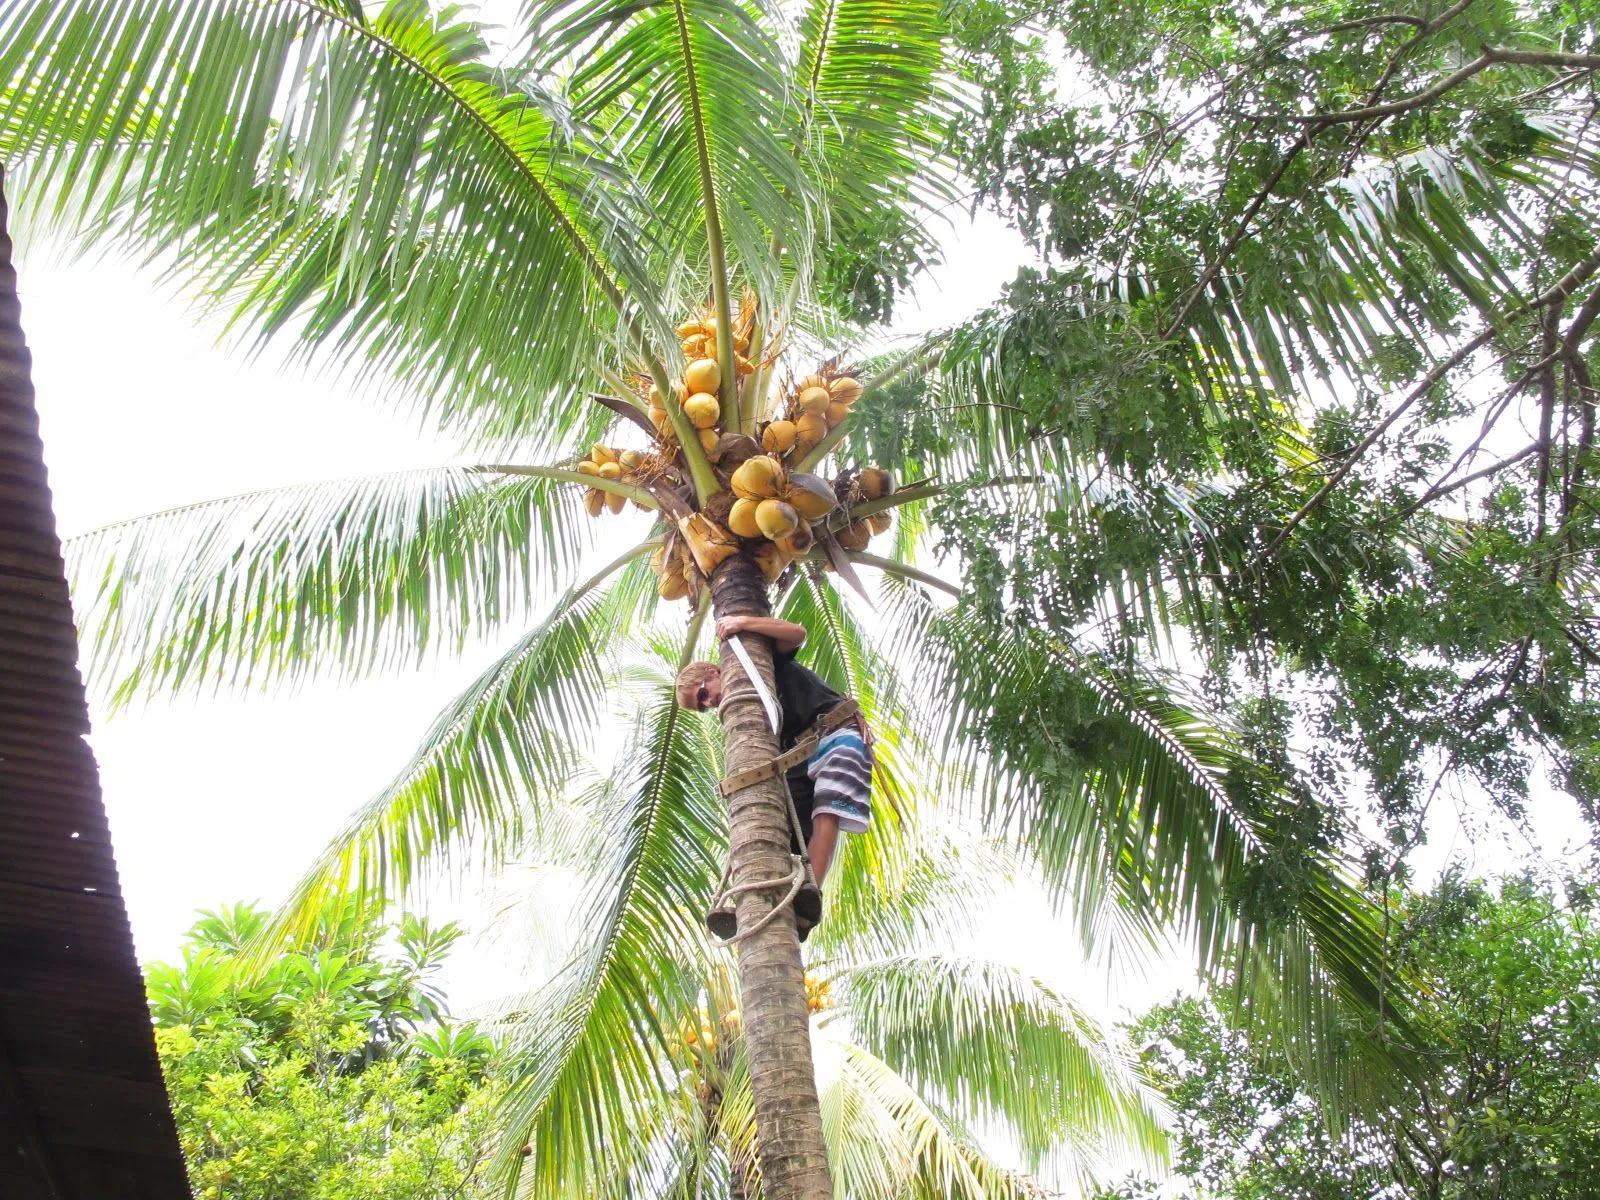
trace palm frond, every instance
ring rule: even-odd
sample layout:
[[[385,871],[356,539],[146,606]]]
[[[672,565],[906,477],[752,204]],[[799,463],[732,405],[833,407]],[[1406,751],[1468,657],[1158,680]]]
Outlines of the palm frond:
[[[676,1082],[669,1069],[667,1040],[673,1018],[691,1007],[703,979],[701,918],[720,874],[719,847],[726,842],[726,818],[715,792],[717,752],[707,723],[687,719],[677,705],[668,678],[660,679],[651,706],[641,714],[620,771],[603,790],[605,859],[592,874],[593,929],[582,950],[558,978],[505,1020],[508,1092],[501,1115],[506,1138],[498,1169],[523,1195],[593,1194],[630,1175]],[[533,1148],[525,1159],[516,1148],[526,1144]]]
[[[66,546],[90,679],[119,703],[165,691],[210,687],[262,685],[324,673],[346,678],[416,663],[432,650],[459,650],[466,642],[526,613],[573,570],[588,539],[577,490],[559,482],[442,468],[278,489],[190,506],[118,524],[69,540]]]
[[[836,1189],[846,1196],[900,1196],[927,1199],[957,1197],[967,1200],[1040,1200],[1045,1191],[1025,1176],[1003,1168],[981,1151],[973,1140],[930,1107],[913,1086],[882,1059],[829,1030],[814,1039],[824,1133]]]
[[[840,1014],[848,1020],[854,1036],[917,1087],[920,1093],[971,1125],[1001,1121],[1013,1132],[1035,1171],[1046,1155],[1063,1147],[1076,1157],[1103,1161],[1132,1153],[1153,1161],[1161,1157],[1163,1143],[1154,1096],[1140,1081],[1136,1059],[1114,1034],[1057,992],[1014,969],[993,962],[947,955],[905,955],[847,967],[834,977]]]
[[[647,280],[627,274],[634,260],[616,242],[597,182],[608,170],[539,95],[489,65],[481,31],[453,9],[436,14],[425,0],[393,0],[364,23],[330,0],[214,0],[22,0],[0,12],[0,154],[24,167],[25,188],[67,225],[80,245],[107,239],[175,258],[179,274],[264,337],[283,331],[371,379],[404,380],[407,398],[449,421],[491,436],[555,439],[580,413],[627,294],[650,296]]]
[[[490,865],[503,861],[519,846],[527,820],[539,821],[540,810],[558,802],[601,713],[605,689],[600,650],[625,631],[655,599],[654,575],[642,560],[649,543],[633,550],[564,596],[537,626],[472,683],[437,719],[409,762],[383,790],[360,809],[309,870],[275,918],[268,946],[305,935],[330,910],[400,897],[451,856],[471,850]],[[622,574],[602,588],[619,567]]]
[[[570,101],[576,119],[596,128],[616,159],[626,162],[650,205],[653,254],[691,265],[689,275],[663,268],[656,273],[682,287],[697,277],[710,252],[701,169],[709,170],[730,271],[747,276],[771,312],[781,296],[783,279],[793,272],[772,259],[774,239],[801,265],[814,241],[817,193],[795,153],[782,48],[774,33],[786,25],[781,5],[764,0],[532,0],[524,6],[532,47],[531,68],[558,84]],[[706,299],[686,294],[671,305],[681,311],[685,301]]]
[[[802,136],[811,160],[823,177],[831,228],[819,271],[823,285],[864,317],[885,314],[897,288],[937,253],[937,245],[927,224],[931,214],[954,198],[956,173],[948,157],[947,130],[958,101],[946,59],[947,5],[938,0],[885,3],[881,0],[811,0],[800,20],[801,49],[797,67]]]
[[[1070,900],[1089,938],[1096,915],[1115,902],[1146,923],[1179,931],[1214,978],[1233,978],[1239,1009],[1284,1047],[1331,1106],[1376,1104],[1407,1066],[1404,1050],[1415,994],[1388,969],[1382,913],[1349,879],[1345,864],[1330,846],[1295,839],[1296,800],[1260,771],[1226,729],[1178,703],[1152,681],[1134,687],[1087,659],[1021,631],[995,631],[968,614],[923,615],[924,670],[949,705],[944,737],[952,760],[986,780],[983,813],[991,831],[1007,830],[1036,857],[1052,886]]]

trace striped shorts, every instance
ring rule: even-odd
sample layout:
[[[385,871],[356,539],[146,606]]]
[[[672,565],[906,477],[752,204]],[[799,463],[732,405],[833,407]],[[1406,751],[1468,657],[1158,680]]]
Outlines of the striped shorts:
[[[858,833],[867,830],[871,817],[870,796],[873,765],[872,751],[852,724],[825,734],[806,764],[807,773],[813,781],[815,798],[811,814],[830,813],[837,815],[841,832]]]

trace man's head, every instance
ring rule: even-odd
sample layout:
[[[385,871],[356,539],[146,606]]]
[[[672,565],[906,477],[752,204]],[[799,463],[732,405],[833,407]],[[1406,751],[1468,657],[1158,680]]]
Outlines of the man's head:
[[[718,665],[710,662],[699,661],[688,664],[678,675],[676,685],[676,699],[681,706],[694,711],[705,711],[719,705],[722,695],[722,682]]]

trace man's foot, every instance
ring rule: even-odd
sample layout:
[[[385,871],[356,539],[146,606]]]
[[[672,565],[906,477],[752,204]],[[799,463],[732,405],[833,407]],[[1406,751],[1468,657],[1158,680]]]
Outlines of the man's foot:
[[[706,917],[706,925],[711,934],[724,942],[732,938],[737,934],[737,916],[733,907],[719,907],[710,911]]]
[[[796,919],[797,933],[800,941],[804,942],[813,928],[820,923],[823,909],[821,889],[814,884],[808,883],[799,888],[793,903]]]

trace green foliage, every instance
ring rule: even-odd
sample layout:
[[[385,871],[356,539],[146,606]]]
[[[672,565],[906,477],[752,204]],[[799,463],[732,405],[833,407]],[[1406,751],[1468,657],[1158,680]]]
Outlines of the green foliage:
[[[1566,903],[1528,881],[1507,881],[1497,891],[1450,877],[1432,893],[1406,903],[1395,936],[1397,959],[1414,967],[1430,984],[1421,1072],[1413,1088],[1378,1119],[1357,1121],[1343,1140],[1330,1137],[1324,1114],[1278,1057],[1264,1053],[1203,1001],[1192,998],[1158,1006],[1133,1031],[1178,1120],[1177,1167],[1190,1183],[1186,1195],[1233,1200],[1317,1200],[1356,1196],[1456,1200],[1583,1197],[1592,1194],[1600,1156],[1600,1086],[1594,1075],[1600,1056],[1600,938],[1588,894],[1576,884]],[[1132,1181],[1113,1195],[1129,1197],[1151,1194]]]
[[[1596,710],[1594,440],[1600,141],[1590,99],[1597,57],[1591,12],[1505,0],[1452,6],[1337,4],[1231,7],[1178,1],[1018,4],[983,1],[958,7],[958,38],[981,105],[965,117],[961,147],[984,198],[1035,242],[1045,264],[1021,273],[1000,305],[945,337],[937,370],[876,401],[871,442],[911,477],[936,475],[952,484],[928,519],[965,566],[969,605],[989,620],[1036,624],[1083,653],[1104,652],[1115,662],[1184,664],[1217,708],[1288,699],[1291,730],[1317,747],[1285,783],[1336,825],[1343,798],[1366,791],[1394,843],[1370,856],[1373,877],[1394,874],[1442,777],[1477,782],[1516,816],[1540,758],[1592,813]],[[974,487],[994,476],[1036,476],[1018,493]]]
[[[205,914],[190,932],[180,964],[151,963],[146,972],[157,1043],[195,1194],[203,1200],[429,1200],[488,1195],[482,1163],[497,1089],[487,1076],[494,1046],[469,1023],[452,1022],[433,976],[462,931],[406,915],[393,930],[365,914],[320,929],[310,949],[282,954],[265,973],[251,978],[240,972],[242,950],[266,928],[268,913],[243,904]]]

